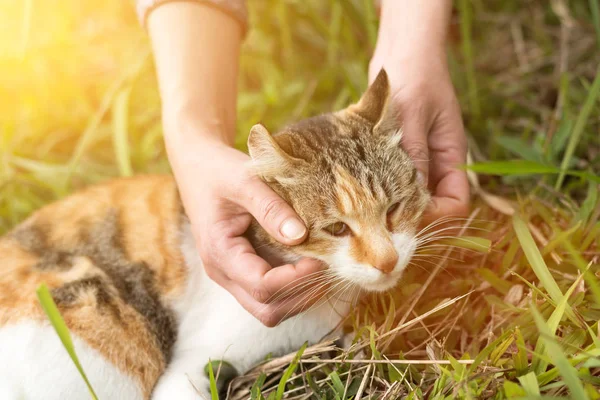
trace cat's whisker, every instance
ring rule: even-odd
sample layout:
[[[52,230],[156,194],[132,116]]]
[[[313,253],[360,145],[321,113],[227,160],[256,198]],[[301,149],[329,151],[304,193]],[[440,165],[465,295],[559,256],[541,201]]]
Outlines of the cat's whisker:
[[[296,297],[290,298],[284,300],[279,304],[277,306],[272,312],[276,312],[285,307],[291,304],[289,302],[295,301],[291,308],[286,312],[282,318],[282,321],[286,319],[290,314],[295,313],[304,306],[306,302],[310,300],[310,296],[323,288],[327,286],[327,284],[323,283],[311,289],[309,292],[302,294],[300,300]]]
[[[430,272],[428,270],[421,265],[415,263],[411,261],[412,262],[408,262],[407,265],[413,266],[421,269],[426,272]]]
[[[442,224],[454,222],[467,222],[470,224],[477,220],[472,220],[467,218],[461,217],[457,217],[448,216],[444,217],[441,217],[430,223],[419,231],[417,234],[418,235],[422,234]],[[485,221],[477,221],[480,222],[487,222]],[[493,222],[492,220],[488,222]]]
[[[277,299],[271,302],[283,301],[288,298],[296,297],[300,293],[311,288],[321,284],[326,283],[331,280],[328,276],[326,278],[319,280],[308,282],[293,289],[280,295]]]
[[[465,227],[455,226],[450,226],[452,227],[447,227],[434,231],[430,232],[425,235],[421,236],[416,235],[417,241],[422,240],[433,237],[438,234],[442,232],[445,232],[451,230],[458,230],[463,228]],[[472,227],[466,227],[466,229],[475,231],[488,232],[486,233],[492,232],[488,229],[476,227],[474,227],[470,226]]]
[[[461,230],[470,231],[484,232],[488,233],[493,232],[489,229],[480,227],[476,227],[467,225],[462,226],[456,225],[451,226],[447,226],[433,231],[431,231],[425,234],[415,236],[420,239],[433,236],[441,232],[451,231],[453,230],[457,231]]]
[[[424,262],[429,264],[435,267],[439,266],[443,271],[447,273],[454,278],[455,278],[454,274],[453,274],[446,268],[438,262],[438,263],[428,260],[419,260],[419,262]],[[430,273],[431,272],[424,267],[423,266],[413,262],[409,262],[409,265],[412,265],[417,267],[428,273]]]
[[[323,296],[318,299],[306,309],[302,312],[306,313],[317,310],[320,307],[327,303],[330,296],[329,295],[332,289],[328,288],[326,292],[323,295]],[[311,300],[310,297],[300,306],[300,310]],[[298,308],[294,308],[291,310],[286,315],[286,317],[292,311],[296,310]],[[296,321],[294,321],[295,325]],[[309,295],[312,296],[312,294]]]
[[[451,227],[447,227],[434,231],[430,232],[425,235],[420,236],[416,236],[417,240],[421,240],[432,237],[440,233],[450,231],[457,231],[464,228],[467,230],[489,233],[492,232],[488,229],[476,227],[467,227],[453,226]],[[460,235],[463,236],[465,235]]]
[[[439,257],[442,255],[438,254],[452,246],[450,245],[440,245],[438,246],[434,245],[430,245],[431,247],[427,246],[422,248],[417,249],[417,250],[413,255],[413,257],[418,256],[416,255],[427,257]],[[478,250],[469,248],[459,248],[460,252],[468,252],[472,254],[478,254],[479,252]]]
[[[433,256],[425,255],[421,255],[424,257],[417,257],[415,260],[419,262],[429,262],[429,263],[437,265],[438,264],[433,262],[428,259],[444,260],[447,260],[454,261],[458,263],[461,263],[465,261],[457,258],[449,257],[448,257],[437,255],[431,255]]]
[[[329,270],[323,270],[321,271],[317,271],[296,279],[290,282],[281,288],[277,291],[270,297],[268,301],[275,301],[277,296],[279,296],[284,293],[287,293],[287,291],[290,287],[294,288],[305,283],[309,284],[313,279],[317,279],[323,277],[332,276],[335,274]]]
[[[489,223],[494,225],[498,225],[498,221],[492,220],[471,218],[461,217],[445,216],[437,219],[433,221],[421,229],[419,233],[422,233],[434,227],[444,223],[464,221],[470,224],[475,223]]]
[[[458,262],[463,262],[465,261],[457,258],[444,256],[443,255],[427,254],[417,254],[413,256],[413,260],[415,258],[420,260],[433,258],[438,259],[445,259]]]
[[[303,299],[310,300],[311,296],[312,296],[324,288],[333,285],[342,280],[340,277],[334,276],[329,277],[329,279],[324,280],[312,285],[303,293],[298,294],[298,291],[293,297],[289,297],[283,300],[282,305],[285,305],[287,301],[291,301],[292,299],[297,300],[299,305]]]
[[[281,307],[285,305],[290,301],[296,297],[298,293],[305,289],[311,290],[315,287],[321,287],[325,286],[335,279],[331,277],[321,277],[321,279],[308,282],[298,285],[291,291],[286,292],[281,294],[274,299],[268,303],[264,305],[265,309],[269,304],[279,303],[275,310],[277,310]]]
[[[281,289],[274,295],[269,299],[270,303],[279,301],[284,298],[292,297],[292,296],[300,291],[305,288],[330,279],[333,275],[322,275],[303,281],[302,281],[290,288],[289,289],[290,284],[286,285],[287,289],[285,290]]]
[[[293,292],[304,287],[326,279],[329,277],[323,275],[319,275],[306,279],[296,280],[296,282],[291,283],[278,290],[275,294],[270,297],[268,301],[273,302],[279,300],[281,297],[288,296]]]
[[[302,299],[301,299],[284,315],[283,319],[287,318],[287,316],[298,311],[302,311],[305,312],[311,309],[309,306],[306,310],[303,310],[306,305],[312,300],[314,295],[318,294],[321,290],[323,288],[327,286],[327,283],[320,285],[317,287],[311,289],[310,291],[303,295]],[[335,283],[334,287],[336,287],[343,283],[343,279],[338,277],[338,282]],[[330,289],[324,294],[324,298],[325,297],[331,289]],[[330,283],[333,284],[334,281]]]
[[[342,299],[347,291],[351,289],[354,285],[355,284],[351,282],[347,282],[345,286],[344,286],[339,290],[332,296],[336,298],[335,302],[332,307],[330,313],[330,319],[333,318],[333,314],[334,312],[339,315],[338,311],[337,310],[337,306],[338,302]]]
[[[475,242],[464,237],[458,236],[445,235],[441,236],[430,238],[426,240],[420,241],[417,242],[417,247],[422,244],[433,242],[437,240],[444,239],[458,239],[463,240],[468,243],[470,243],[481,246],[481,245]]]
[[[425,232],[441,224],[452,221],[461,220],[465,220],[461,218],[455,218],[447,216],[444,217],[441,217],[433,221],[421,229],[417,234],[417,235]]]
[[[430,273],[430,270],[429,270],[422,265],[416,263],[411,262],[408,264],[419,268],[427,273]],[[423,260],[420,262],[425,262],[433,266],[438,266],[438,263],[436,263],[432,261]],[[440,267],[441,269],[451,275],[452,275],[445,267],[441,266]]]

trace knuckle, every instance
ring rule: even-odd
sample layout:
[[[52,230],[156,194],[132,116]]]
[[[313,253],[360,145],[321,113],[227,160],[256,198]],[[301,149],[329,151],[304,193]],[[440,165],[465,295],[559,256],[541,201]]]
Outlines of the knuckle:
[[[266,220],[272,220],[276,218],[283,210],[283,204],[282,200],[275,198],[266,198],[261,200],[259,205],[259,209],[261,213]]]
[[[412,144],[405,150],[408,155],[412,160],[417,161],[429,161],[429,156],[427,146],[424,144]]]
[[[271,328],[277,326],[279,322],[280,322],[278,317],[275,313],[270,307],[266,307],[263,311],[259,312],[257,316],[256,316],[261,323],[265,326]]]
[[[216,269],[210,266],[210,264],[206,264],[205,262],[204,266],[206,275],[212,280],[215,281],[217,277]]]
[[[464,201],[466,202],[461,202],[457,204],[455,209],[454,212],[457,216],[463,217],[469,214],[470,208],[469,201]]]
[[[250,293],[253,298],[260,303],[265,303],[269,300],[270,296],[270,294],[267,290],[262,287],[256,287],[251,289],[251,293]]]

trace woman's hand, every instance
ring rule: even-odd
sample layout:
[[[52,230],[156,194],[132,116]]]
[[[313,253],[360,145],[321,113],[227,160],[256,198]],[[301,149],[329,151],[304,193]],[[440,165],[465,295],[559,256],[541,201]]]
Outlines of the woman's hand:
[[[219,142],[201,139],[196,134],[179,144],[170,141],[170,158],[186,211],[190,219],[198,250],[208,276],[231,293],[243,307],[267,326],[274,326],[284,318],[290,317],[300,311],[299,305],[306,299],[300,297],[287,299],[283,302],[271,302],[272,296],[291,282],[309,274],[321,270],[322,266],[318,260],[303,259],[294,266],[290,264],[274,268],[258,255],[248,240],[243,236],[254,217],[271,236],[280,242],[289,245],[300,243],[306,238],[307,230],[292,208],[263,182],[249,172],[249,156]]]
[[[269,303],[271,296],[296,279],[319,270],[322,264],[309,258],[295,264],[274,268],[258,256],[247,239],[243,237],[253,217],[277,240],[290,246],[305,240],[306,229],[291,207],[264,183],[249,173],[248,156],[232,148],[235,132],[238,63],[241,35],[240,25],[227,14],[205,4],[188,2],[173,2],[162,5],[152,12],[148,19],[148,28],[152,41],[162,103],[162,114],[167,152],[205,269],[208,275],[232,294],[242,306],[266,325],[271,326],[300,311],[301,298],[288,298],[283,302]]]
[[[373,80],[381,68],[385,68],[390,80],[392,106],[400,118],[403,128],[403,148],[411,157],[433,194],[431,204],[426,213],[426,221],[432,221],[440,217],[463,215],[468,212],[469,196],[469,186],[465,172],[458,167],[466,163],[467,143],[459,106],[448,71],[445,49],[445,39],[451,8],[451,1],[425,2],[418,0],[383,0],[381,22],[377,46],[369,67],[369,79]]]

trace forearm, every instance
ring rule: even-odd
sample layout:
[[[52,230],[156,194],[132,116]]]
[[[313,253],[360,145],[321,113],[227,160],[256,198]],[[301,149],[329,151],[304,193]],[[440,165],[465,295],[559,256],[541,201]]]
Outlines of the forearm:
[[[382,0],[380,23],[377,46],[375,54],[396,54],[398,61],[410,62],[411,59],[425,53],[433,52],[437,54],[443,53],[445,48],[448,26],[451,18],[452,0]]]
[[[240,25],[230,16],[212,7],[190,2],[174,2],[160,6],[151,13],[147,21],[153,48],[162,103],[163,121],[165,128],[165,139],[168,149],[185,146],[185,143],[196,142],[199,138],[233,144],[235,132],[238,64],[242,32]]]

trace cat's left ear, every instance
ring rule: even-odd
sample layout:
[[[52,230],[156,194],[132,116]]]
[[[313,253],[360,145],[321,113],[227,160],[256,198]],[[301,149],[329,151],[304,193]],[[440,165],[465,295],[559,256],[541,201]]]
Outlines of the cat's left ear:
[[[392,111],[390,105],[390,88],[388,76],[384,68],[382,68],[373,82],[368,88],[361,98],[358,103],[350,106],[347,110],[358,115],[367,120],[374,125],[373,131],[378,132],[390,127],[389,124],[397,125]]]
[[[304,160],[295,158],[285,152],[282,148],[262,124],[256,124],[251,129],[247,143],[250,156],[252,158],[253,168],[256,174],[269,181],[276,180],[281,181],[292,178],[293,172],[303,164]]]

